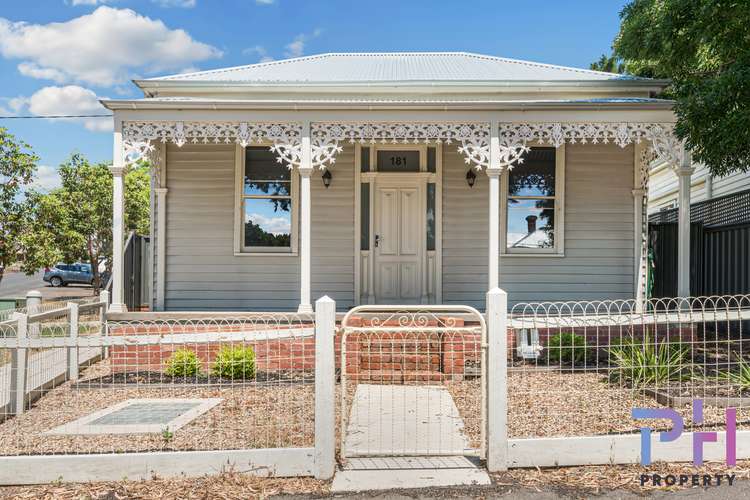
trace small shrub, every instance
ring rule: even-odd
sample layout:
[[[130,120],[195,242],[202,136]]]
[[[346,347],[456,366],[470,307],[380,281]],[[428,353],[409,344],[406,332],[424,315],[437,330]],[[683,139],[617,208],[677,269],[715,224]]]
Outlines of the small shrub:
[[[195,352],[188,349],[178,349],[169,357],[165,363],[165,373],[170,376],[177,377],[187,377],[196,376],[200,371],[200,362]]]
[[[549,364],[557,365],[562,364],[578,364],[582,363],[589,358],[590,350],[584,337],[571,332],[562,332],[549,338],[546,347],[547,357]]]
[[[608,350],[610,361],[615,367],[611,372],[609,378],[611,382],[623,383],[633,387],[656,386],[671,381],[679,381],[689,379],[692,371],[688,365],[689,357],[689,348],[678,343],[668,340],[660,342],[652,341],[648,334],[642,340],[637,342],[633,338],[625,339],[618,344],[611,346]]]
[[[217,355],[213,367],[213,374],[222,378],[239,379],[250,379],[254,377],[255,373],[255,352],[251,346],[244,347],[240,346],[226,346],[221,349]]]
[[[723,380],[725,380],[732,384],[739,386],[740,390],[744,392],[750,390],[750,364],[742,358],[741,354],[735,353],[738,359],[738,364],[737,362],[738,370],[736,371],[732,371],[720,372],[719,376]]]

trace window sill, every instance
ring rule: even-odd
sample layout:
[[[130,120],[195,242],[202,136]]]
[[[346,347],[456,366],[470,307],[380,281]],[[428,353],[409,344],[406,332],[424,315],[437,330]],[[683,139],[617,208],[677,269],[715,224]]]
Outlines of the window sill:
[[[255,252],[239,252],[235,251],[233,255],[236,257],[298,257],[298,252],[265,252],[261,251]]]

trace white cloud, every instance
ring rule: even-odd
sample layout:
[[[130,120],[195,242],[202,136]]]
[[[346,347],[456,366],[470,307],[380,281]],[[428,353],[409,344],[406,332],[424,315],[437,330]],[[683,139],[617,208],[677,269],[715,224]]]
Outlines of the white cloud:
[[[242,55],[253,55],[259,57],[259,62],[269,62],[274,60],[274,58],[267,54],[267,50],[265,47],[258,45],[244,49],[243,48]]]
[[[267,217],[261,214],[253,213],[245,216],[245,223],[251,220],[265,231],[275,235],[282,234],[289,234],[291,229],[290,220],[284,217]]]
[[[286,49],[285,54],[288,57],[301,57],[304,53],[306,43],[313,39],[318,37],[322,33],[322,29],[316,29],[313,33],[309,34],[305,34],[303,33],[296,36],[293,41],[286,45]]]
[[[143,16],[129,9],[119,9],[102,6],[91,13],[61,23],[37,24],[13,22],[0,17],[0,54],[6,58],[22,59],[19,70],[27,76],[52,80],[58,83],[74,81],[83,82],[102,87],[108,87],[125,82],[132,71],[142,71],[149,74],[179,70],[200,61],[222,57],[222,52],[213,46],[194,40],[186,31],[179,29],[169,29],[162,21]]]
[[[192,8],[196,6],[196,0],[151,0],[155,3],[162,7],[167,8],[173,7],[186,8]]]
[[[24,97],[19,96],[14,98],[0,98],[0,115],[10,116],[14,116],[18,114],[28,103],[28,99]]]
[[[38,79],[45,79],[54,81],[57,83],[64,83],[68,78],[62,71],[52,68],[43,68],[32,62],[21,62],[17,68],[22,75]]]
[[[270,5],[275,3],[275,0],[255,0],[256,4],[261,5]]]
[[[37,170],[37,175],[32,185],[35,188],[47,192],[53,189],[60,187],[61,181],[57,169],[54,167],[44,165],[40,165]]]
[[[29,112],[37,116],[58,115],[83,115],[104,114],[108,113],[97,100],[101,99],[92,90],[77,86],[71,85],[62,87],[52,86],[42,88],[27,99]],[[103,132],[112,131],[113,121],[109,116],[101,118],[73,118],[69,120],[83,124],[86,129],[97,132]]]

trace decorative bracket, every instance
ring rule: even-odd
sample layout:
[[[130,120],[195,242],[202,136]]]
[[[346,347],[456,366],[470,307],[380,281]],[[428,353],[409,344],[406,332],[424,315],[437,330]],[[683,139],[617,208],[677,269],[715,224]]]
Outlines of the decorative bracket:
[[[123,123],[122,134],[125,163],[132,163],[140,159],[153,159],[154,150],[158,150],[154,144],[158,142],[166,143],[170,142],[180,147],[188,143],[195,144],[238,144],[243,147],[253,144],[271,143],[270,149],[276,154],[278,163],[287,163],[290,167],[299,166],[301,157],[301,123],[259,123],[237,122],[127,121]]]
[[[342,151],[341,141],[364,144],[410,144],[425,143],[450,144],[455,141],[461,142],[458,151],[464,155],[466,163],[475,165],[477,169],[489,166],[489,141],[490,131],[488,123],[402,123],[380,122],[364,123],[313,123],[311,127],[312,159],[313,167],[324,169],[333,165],[337,154]]]

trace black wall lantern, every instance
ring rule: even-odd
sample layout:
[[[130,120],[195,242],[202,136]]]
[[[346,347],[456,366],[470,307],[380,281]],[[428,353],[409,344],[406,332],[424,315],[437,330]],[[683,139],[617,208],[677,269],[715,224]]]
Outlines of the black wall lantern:
[[[469,169],[466,174],[466,179],[467,183],[470,188],[473,188],[474,185],[477,177],[473,169]]]
[[[326,169],[322,176],[323,183],[326,189],[330,186],[332,178],[332,175],[329,169]]]

